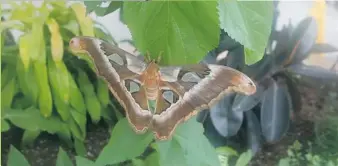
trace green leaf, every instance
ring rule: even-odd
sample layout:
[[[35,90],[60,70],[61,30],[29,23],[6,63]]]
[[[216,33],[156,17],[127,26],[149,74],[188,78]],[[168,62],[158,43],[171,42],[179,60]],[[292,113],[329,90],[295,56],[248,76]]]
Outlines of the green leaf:
[[[142,154],[149,144],[153,139],[153,138],[152,134],[147,133],[143,134],[137,134],[133,131],[128,122],[125,118],[118,121],[118,122],[115,126],[112,132],[109,142],[102,151],[95,163],[97,165],[102,165],[113,164],[121,162],[130,159],[132,159]]]
[[[241,154],[238,159],[236,163],[236,166],[247,166],[251,159],[252,159],[253,155],[252,151],[250,150],[248,150],[248,151]]]
[[[123,1],[111,1],[109,5],[106,9],[104,15],[106,15],[113,12],[118,9],[122,7],[123,3]]]
[[[9,130],[10,129],[10,125],[9,124],[6,120],[2,119],[1,120],[1,132],[4,132]]]
[[[247,49],[252,51],[246,51],[246,64],[252,64],[256,62],[262,58],[264,54],[265,50],[271,31],[272,22],[273,18],[273,2],[271,1],[244,2],[240,1],[233,1],[235,0],[224,2],[226,1],[219,0],[219,12],[220,16],[221,28],[225,30],[229,35],[231,37],[242,44]]]
[[[23,154],[19,153],[21,152],[17,150],[14,146],[10,145],[10,152],[9,150],[7,165],[10,166],[30,166],[29,162],[26,159]]]
[[[282,158],[284,159],[280,159],[278,165],[279,166],[290,166],[290,159],[288,158]]]
[[[59,150],[56,162],[56,166],[73,166],[73,164],[67,153],[61,148],[59,148]]]
[[[75,157],[76,161],[76,166],[93,166],[96,164],[94,162],[86,158],[79,156],[77,156]]]
[[[145,166],[160,166],[159,159],[160,161],[159,154],[160,153],[155,152],[151,154],[145,159]]]
[[[38,130],[39,126],[39,116],[35,117],[33,113],[31,113],[28,109],[28,111],[16,109],[9,109],[1,116],[4,116],[4,119],[7,119],[11,121],[14,125],[23,129],[30,130],[35,131],[33,130]]]
[[[102,1],[84,1],[84,3],[86,6],[86,12],[87,14],[93,11],[97,12],[95,11],[98,9],[100,9],[100,5],[102,4]]]
[[[215,166],[220,165],[218,157],[215,150],[210,143],[203,133],[203,128],[201,124],[197,122],[195,118],[193,118],[178,127],[172,140],[157,142],[161,165],[180,165],[183,163],[187,163],[184,165],[204,165]]]
[[[233,149],[229,147],[218,147],[217,149],[216,147],[216,152],[220,155],[231,157],[229,156],[238,156],[237,150],[236,152],[234,149]]]
[[[28,130],[25,130],[22,138],[22,145],[32,145],[37,137],[40,135],[40,130],[36,130],[32,131]]]
[[[74,141],[74,146],[77,154],[81,156],[85,156],[86,154],[86,148],[83,141],[80,140],[75,138]]]
[[[67,124],[62,122],[59,117],[54,116],[50,117],[47,119],[42,116],[39,111],[39,110],[33,107],[31,107],[24,110],[20,109],[10,109],[6,110],[4,114],[2,114],[3,118],[6,119],[10,120],[14,125],[23,129],[30,130],[39,130],[46,131],[53,134],[54,133],[60,131],[64,130],[63,129]]]
[[[162,166],[181,165],[189,165],[187,162],[187,160],[182,147],[180,146],[179,142],[175,139],[174,139],[170,141],[165,141],[157,142],[157,151],[159,152],[160,160],[160,165]],[[187,152],[191,152],[193,151],[189,151]]]
[[[178,65],[196,63],[200,62],[207,52],[218,46],[220,29],[219,28],[219,21],[216,9],[217,3],[216,1],[203,1],[175,2],[165,1],[157,2],[152,1],[148,2],[124,2],[123,7],[123,13],[124,19],[130,30],[138,50],[143,53],[149,52],[151,57],[156,58],[162,51],[160,64]]]

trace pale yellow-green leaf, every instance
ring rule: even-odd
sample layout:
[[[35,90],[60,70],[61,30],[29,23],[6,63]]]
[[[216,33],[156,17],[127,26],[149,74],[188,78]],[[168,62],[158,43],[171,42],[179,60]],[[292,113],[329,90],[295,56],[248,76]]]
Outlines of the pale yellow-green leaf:
[[[86,14],[86,8],[83,4],[79,3],[75,3],[71,5],[71,7],[75,13],[78,23],[79,23],[82,35],[87,36],[94,36],[94,32],[93,23],[92,19],[88,16]]]
[[[63,42],[62,37],[59,30],[59,26],[55,19],[51,18],[47,21],[47,23],[48,27],[51,34],[51,50],[53,59],[55,62],[59,62],[62,61],[64,49],[63,46]]]
[[[31,33],[27,33],[21,36],[20,37],[19,42],[19,46],[20,58],[23,64],[25,72],[26,71],[27,71],[29,67],[30,63],[30,56],[32,52],[31,50],[34,49],[32,43],[31,45],[32,40],[34,40],[32,35]]]

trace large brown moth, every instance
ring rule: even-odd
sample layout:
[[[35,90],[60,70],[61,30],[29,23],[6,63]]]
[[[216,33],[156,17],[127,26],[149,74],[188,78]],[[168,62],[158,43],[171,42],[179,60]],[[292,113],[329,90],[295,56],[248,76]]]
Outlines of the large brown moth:
[[[188,119],[199,111],[209,108],[224,96],[230,92],[237,92],[249,95],[255,93],[256,87],[253,81],[246,75],[234,69],[225,66],[210,64],[199,64],[179,66],[159,66],[156,61],[152,60],[144,61],[137,57],[105,41],[91,37],[79,36],[71,39],[70,44],[70,48],[75,52],[88,53],[94,62],[97,74],[105,79],[108,84],[110,90],[126,112],[126,116],[130,124],[136,133],[143,133],[150,129],[158,140],[170,139],[178,124]],[[149,101],[154,101],[154,108],[150,108],[151,105]]]

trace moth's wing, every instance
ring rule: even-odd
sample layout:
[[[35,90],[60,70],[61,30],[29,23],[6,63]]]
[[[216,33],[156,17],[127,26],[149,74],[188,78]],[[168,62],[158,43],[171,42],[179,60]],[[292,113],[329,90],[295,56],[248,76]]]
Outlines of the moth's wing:
[[[144,110],[149,110],[148,100],[147,99],[145,89],[140,86],[140,82],[139,84],[136,80],[132,80],[128,79],[126,80],[125,81],[125,85],[129,91],[132,95],[132,96],[137,104]]]
[[[148,111],[141,108],[139,104],[137,104],[131,94],[127,89],[125,85],[125,81],[120,77],[119,73],[122,70],[128,71],[136,76],[137,76],[139,72],[143,70],[144,62],[140,61],[136,57],[132,57],[132,55],[114,46],[110,46],[108,43],[96,38],[90,37],[73,37],[70,42],[70,47],[73,51],[78,52],[85,52],[89,54],[93,61],[98,75],[104,78],[104,79],[108,84],[110,90],[121,105],[126,111],[126,116],[133,128],[136,132],[141,133],[145,132],[152,119],[152,114]],[[127,61],[127,65],[121,65],[120,68],[116,67],[116,64],[112,65],[112,64],[108,57],[109,55],[114,53],[118,54],[123,59]],[[120,61],[113,61],[118,64]],[[131,65],[132,67],[128,66]]]
[[[175,83],[182,92],[183,94],[179,100],[175,103],[171,105],[168,109],[164,111],[159,115],[154,115],[153,117],[152,128],[154,132],[157,139],[164,140],[170,138],[176,127],[180,123],[188,119],[199,111],[209,108],[216,102],[221,99],[225,95],[231,92],[237,92],[242,93],[248,95],[255,93],[256,87],[253,81],[249,77],[242,73],[236,70],[229,67],[217,65],[211,65],[211,64],[207,66],[210,74],[204,76],[204,78],[201,78],[199,82],[191,86],[187,86],[179,83],[180,82],[165,82],[168,83]]]
[[[165,110],[169,108],[172,103],[174,103],[175,98],[174,100],[173,97],[174,99],[173,93],[172,96],[170,96],[166,95],[165,90],[160,90],[160,93],[159,93],[157,98],[155,110],[155,114],[159,114],[163,112]],[[168,99],[171,98],[173,99]]]

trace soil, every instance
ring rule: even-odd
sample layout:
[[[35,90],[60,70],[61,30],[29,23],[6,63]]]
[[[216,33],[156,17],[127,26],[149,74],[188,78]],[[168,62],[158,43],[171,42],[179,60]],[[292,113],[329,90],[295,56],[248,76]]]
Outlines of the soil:
[[[338,92],[338,90],[332,82],[323,80],[302,79],[298,86],[298,88],[301,94],[302,106],[301,110],[295,112],[293,116],[291,125],[288,132],[282,140],[274,144],[264,145],[261,152],[259,152],[251,162],[250,165],[255,166],[272,166],[277,165],[279,159],[286,156],[288,146],[292,145],[295,140],[305,143],[308,141],[313,141],[314,137],[314,122],[325,108],[323,107],[325,98],[330,91]],[[32,166],[38,166],[55,165],[57,153],[60,146],[70,155],[75,165],[74,156],[75,152],[57,139],[56,136],[50,135],[45,133],[40,135],[32,147],[20,148],[20,139],[22,136],[22,130],[14,128],[7,132],[1,134],[1,140],[1,162],[3,166],[6,166],[8,150],[9,150],[9,145],[13,145],[17,148],[20,149]],[[86,156],[91,159],[95,159],[108,141],[110,136],[110,132],[107,132],[107,127],[101,124],[95,125],[92,124],[88,126],[88,131],[87,138],[85,142],[88,152]],[[323,85],[323,88],[318,88],[318,85]]]

